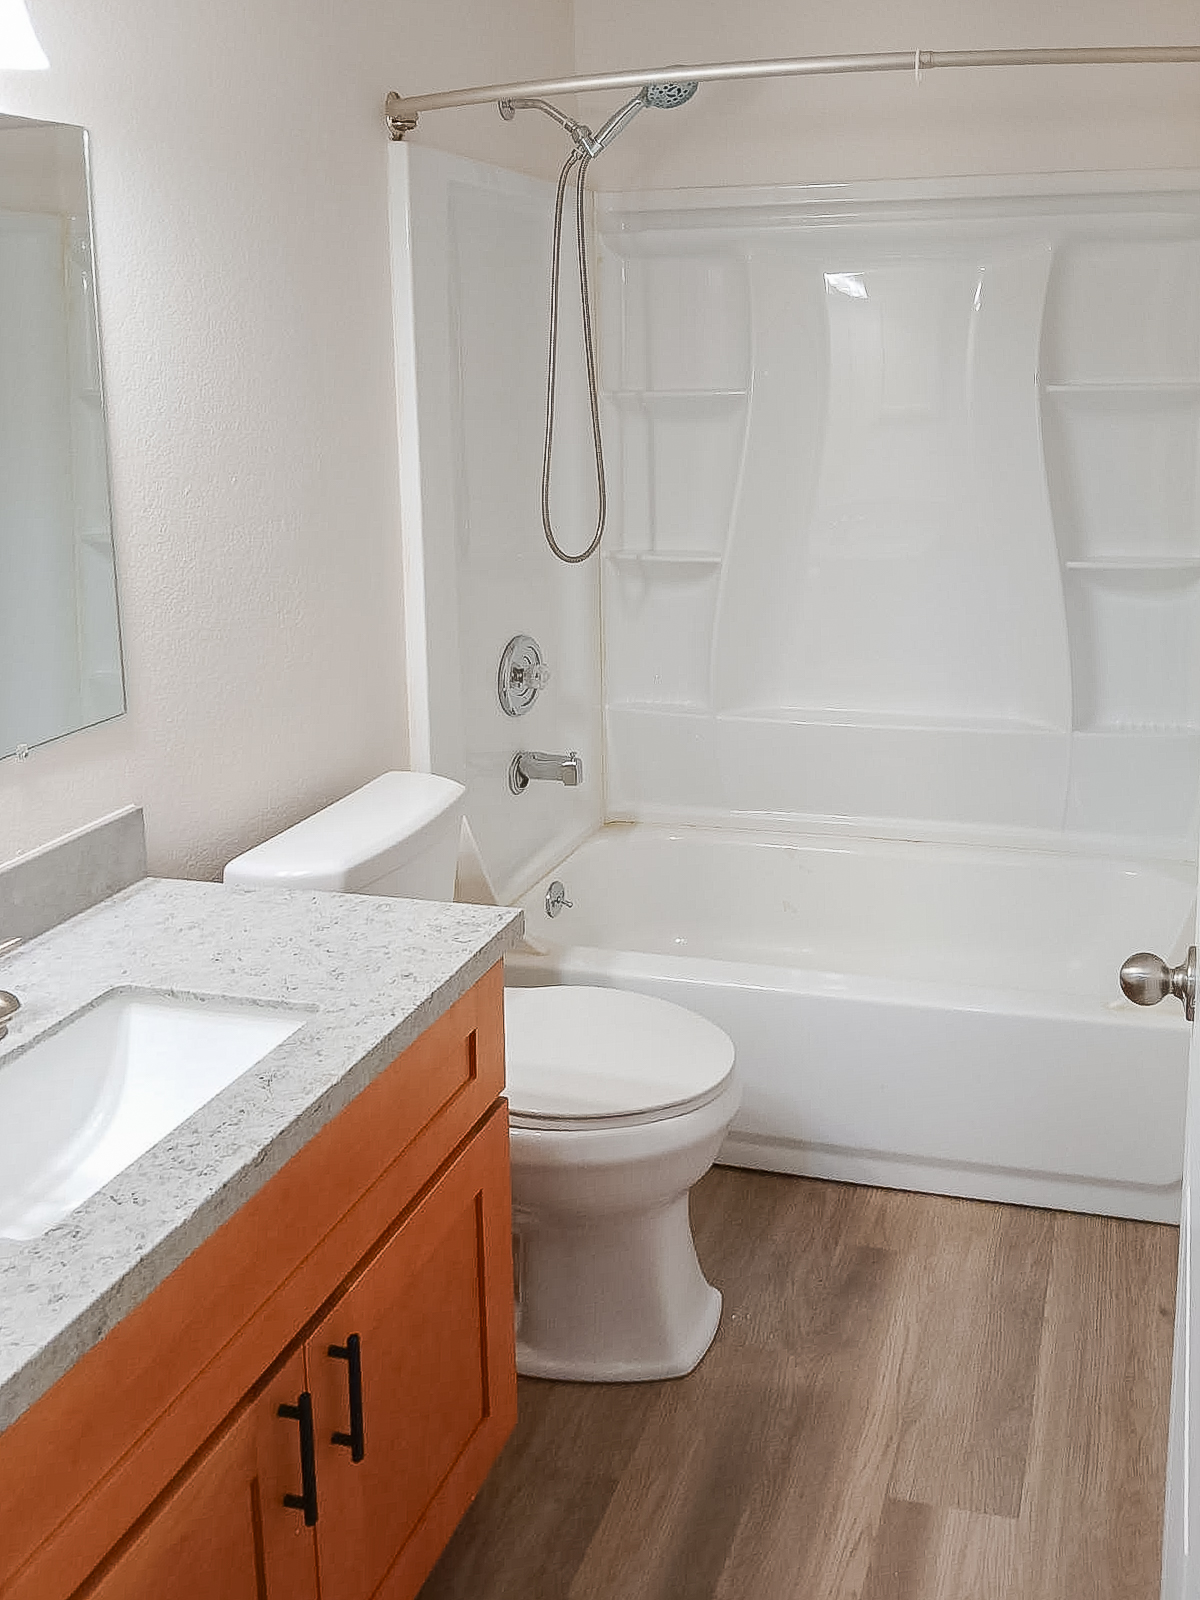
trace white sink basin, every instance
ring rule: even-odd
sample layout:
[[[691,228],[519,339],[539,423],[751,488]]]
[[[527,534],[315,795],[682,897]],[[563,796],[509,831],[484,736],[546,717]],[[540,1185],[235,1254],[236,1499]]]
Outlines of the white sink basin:
[[[218,1000],[179,999],[151,992],[122,990],[109,993],[0,1066],[0,1238],[22,1240],[39,1237],[304,1024],[309,1014],[303,1010]]]

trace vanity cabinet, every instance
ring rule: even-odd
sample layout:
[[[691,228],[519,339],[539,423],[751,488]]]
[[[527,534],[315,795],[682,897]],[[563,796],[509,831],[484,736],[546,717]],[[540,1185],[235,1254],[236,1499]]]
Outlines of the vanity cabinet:
[[[507,1116],[503,1100],[502,985],[498,966],[439,1019],[0,1438],[0,1595],[5,1600],[264,1600],[408,1600],[419,1589],[516,1420]],[[311,1417],[311,1450],[303,1463],[300,1441]]]
[[[486,1430],[495,1382],[503,1389],[507,1374],[490,1372],[485,1359],[489,1316],[512,1316],[504,1301],[489,1306],[479,1289],[487,1267],[483,1248],[489,1208],[496,1212],[507,1189],[507,1128],[503,1113],[496,1113],[419,1204],[410,1218],[350,1284],[306,1343],[305,1356],[316,1426],[317,1546],[322,1600],[367,1600],[374,1595],[407,1596],[419,1587],[453,1527],[439,1511],[439,1490],[462,1512],[491,1462],[492,1449]],[[353,1460],[354,1371],[361,1364],[361,1461]],[[357,1340],[358,1364],[346,1360],[351,1340]],[[512,1228],[507,1215],[495,1216],[495,1225]]]
[[[283,1499],[295,1486],[295,1439],[287,1434],[278,1412],[304,1389],[304,1355],[298,1350],[273,1373],[257,1396],[245,1402],[215,1440],[209,1444],[162,1499],[141,1528],[120,1549],[94,1584],[84,1591],[94,1600],[130,1600],[134,1597],[169,1597],[173,1600],[263,1600],[263,1596],[319,1600],[314,1532]]]

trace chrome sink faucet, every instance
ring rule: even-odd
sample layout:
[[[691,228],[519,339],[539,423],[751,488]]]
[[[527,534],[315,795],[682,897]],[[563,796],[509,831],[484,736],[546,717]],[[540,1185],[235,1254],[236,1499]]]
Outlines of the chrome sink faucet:
[[[0,989],[0,1039],[6,1037],[8,1020],[20,1009],[20,1000],[9,991]],[[19,937],[0,942],[0,957],[24,942]]]
[[[581,757],[574,750],[567,755],[528,751],[520,751],[513,758],[509,771],[509,788],[515,794],[521,794],[528,786],[530,781],[539,780],[557,781],[568,786],[577,786],[583,781],[583,766]]]

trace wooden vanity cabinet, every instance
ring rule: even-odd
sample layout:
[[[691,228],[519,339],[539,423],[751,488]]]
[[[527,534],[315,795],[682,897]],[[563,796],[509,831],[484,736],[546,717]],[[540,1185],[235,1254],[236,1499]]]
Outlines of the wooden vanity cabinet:
[[[5,1600],[318,1600],[409,1600],[421,1586],[516,1420],[507,1116],[504,1103],[502,989],[498,966],[441,1018],[0,1438],[0,1596]],[[312,1447],[306,1475],[300,1448],[311,1407]]]
[[[245,1402],[215,1440],[208,1444],[84,1592],[93,1600],[127,1600],[155,1596],[177,1600],[263,1600],[264,1596],[319,1600],[315,1529],[306,1526],[302,1515],[285,1504],[285,1496],[297,1489],[295,1421],[289,1434],[278,1408],[292,1404],[305,1386],[303,1351],[297,1351],[278,1368],[256,1397]]]
[[[304,1346],[306,1369],[316,1417],[317,1548],[322,1600],[363,1600],[411,1596],[419,1588],[492,1462],[496,1442],[487,1425],[495,1402],[491,1386],[507,1387],[508,1375],[488,1370],[489,1318],[503,1315],[511,1329],[512,1260],[487,1259],[488,1210],[507,1192],[507,1123],[502,1114],[497,1113],[425,1195],[409,1218],[348,1286]],[[352,1368],[338,1355],[355,1336],[359,1339],[362,1399],[362,1460],[353,1460],[350,1400]],[[491,1223],[512,1229],[508,1213]],[[508,1285],[486,1283],[506,1271]]]

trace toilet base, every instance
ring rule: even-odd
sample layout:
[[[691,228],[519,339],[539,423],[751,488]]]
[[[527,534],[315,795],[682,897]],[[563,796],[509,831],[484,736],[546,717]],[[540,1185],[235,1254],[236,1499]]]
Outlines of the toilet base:
[[[570,1381],[613,1382],[648,1381],[684,1376],[697,1365],[713,1341],[721,1315],[722,1295],[704,1279],[693,1245],[686,1192],[653,1209],[588,1217],[535,1215],[515,1208],[514,1225],[518,1280],[517,1327],[517,1369],[522,1375]]]

